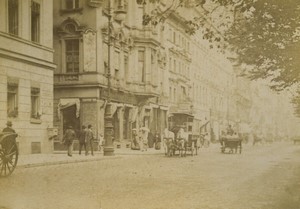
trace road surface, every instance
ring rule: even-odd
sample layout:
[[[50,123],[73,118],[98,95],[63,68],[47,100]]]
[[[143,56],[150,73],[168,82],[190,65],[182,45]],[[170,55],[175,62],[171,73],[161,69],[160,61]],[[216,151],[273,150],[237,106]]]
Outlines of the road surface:
[[[133,155],[125,155],[120,158],[89,162],[16,169],[12,176],[0,180],[0,208],[15,209],[89,209],[180,209],[300,209],[300,147],[291,143],[274,143],[270,145],[246,146],[241,154],[220,154],[219,145],[215,144],[208,148],[201,148],[197,156],[177,157],[166,157],[162,155]]]

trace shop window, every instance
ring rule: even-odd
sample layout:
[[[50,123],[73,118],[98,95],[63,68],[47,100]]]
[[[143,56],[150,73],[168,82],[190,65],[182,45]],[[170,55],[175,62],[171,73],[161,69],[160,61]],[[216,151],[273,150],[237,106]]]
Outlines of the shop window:
[[[66,72],[69,73],[78,73],[79,71],[79,39],[67,39],[69,40],[65,40],[66,59]]]
[[[38,119],[40,119],[41,115],[40,114],[39,108],[40,110],[40,89],[38,88],[31,88],[31,118]]]
[[[17,117],[18,115],[18,84],[13,83],[15,84],[8,84],[7,89],[7,111],[8,117]]]
[[[31,40],[35,42],[39,42],[40,40],[40,4],[34,1],[32,1],[31,6]]]
[[[8,0],[8,31],[9,33],[14,35],[18,35],[18,28],[19,22],[18,24],[19,10],[19,5],[18,0]]]

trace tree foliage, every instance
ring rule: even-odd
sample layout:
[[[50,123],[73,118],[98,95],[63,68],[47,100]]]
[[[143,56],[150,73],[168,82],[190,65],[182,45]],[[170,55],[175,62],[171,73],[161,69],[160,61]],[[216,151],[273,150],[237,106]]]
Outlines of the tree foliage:
[[[156,9],[150,14],[145,14],[143,24],[147,25],[151,23],[154,25],[164,21],[173,12],[180,7],[186,7],[191,6],[198,7],[202,7],[205,12],[202,17],[195,17],[191,20],[187,20],[186,24],[191,27],[186,32],[192,35],[200,28],[203,32],[203,38],[215,43],[219,47],[223,50],[230,50],[234,55],[235,65],[248,67],[242,68],[241,75],[249,78],[253,80],[258,79],[267,79],[270,83],[270,87],[276,91],[280,91],[294,85],[299,85],[300,77],[300,1],[298,0],[164,0],[170,3],[168,7],[162,11]],[[223,23],[215,28],[207,27],[206,20],[209,19],[213,22],[217,18]],[[138,3],[145,4],[159,4],[160,0],[137,0]],[[224,12],[216,16],[212,14],[220,7]],[[299,105],[298,109],[300,114],[300,96],[292,102]],[[219,30],[222,25],[227,24],[227,30],[220,32]],[[206,5],[215,5],[207,9]],[[233,20],[225,22],[226,19]]]

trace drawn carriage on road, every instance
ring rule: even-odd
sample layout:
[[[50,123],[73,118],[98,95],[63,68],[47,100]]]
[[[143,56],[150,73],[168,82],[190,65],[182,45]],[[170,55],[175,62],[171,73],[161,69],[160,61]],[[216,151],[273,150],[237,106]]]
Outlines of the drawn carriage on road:
[[[4,177],[8,176],[12,174],[16,167],[18,160],[18,149],[17,145],[16,138],[18,135],[15,133],[3,132],[1,133],[0,134],[0,177]]]
[[[193,115],[185,113],[172,113],[170,117],[169,118],[169,129],[175,134],[175,138],[173,142],[170,147],[175,155],[176,150],[177,151],[179,152],[179,155],[184,156],[188,153],[193,156],[198,154],[199,132],[199,128],[200,120],[195,119]]]
[[[221,152],[224,153],[227,151],[225,150],[229,150],[229,153],[235,153],[239,152],[241,155],[242,149],[242,141],[243,139],[237,135],[232,135],[234,136],[228,135],[224,135],[226,136],[222,136],[220,140],[221,146]]]

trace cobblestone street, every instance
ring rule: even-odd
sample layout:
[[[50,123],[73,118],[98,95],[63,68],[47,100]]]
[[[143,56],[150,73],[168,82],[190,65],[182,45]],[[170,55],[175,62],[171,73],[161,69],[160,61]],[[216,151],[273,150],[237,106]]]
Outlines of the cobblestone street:
[[[300,146],[296,146],[289,143],[274,143],[270,145],[246,146],[241,154],[220,154],[219,144],[213,144],[210,148],[201,148],[197,156],[177,157],[168,158],[163,155],[134,155],[123,155],[118,158],[107,158],[107,160],[26,168],[17,168],[13,175],[7,178],[0,179],[0,206],[10,209],[31,209],[35,208],[44,209],[56,208],[66,209],[70,208],[79,209],[83,208],[122,209],[243,209],[300,209]]]

